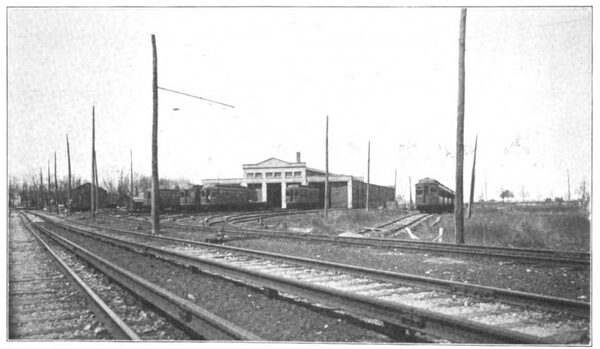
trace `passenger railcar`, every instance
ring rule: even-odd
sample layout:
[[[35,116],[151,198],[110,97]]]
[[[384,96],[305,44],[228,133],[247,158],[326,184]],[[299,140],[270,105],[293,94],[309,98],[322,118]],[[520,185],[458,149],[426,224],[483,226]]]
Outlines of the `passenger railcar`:
[[[202,207],[206,207],[207,209],[218,208],[247,208],[257,201],[257,192],[241,186],[228,186],[208,185],[210,186],[205,186],[200,189],[200,203]]]
[[[416,207],[418,211],[431,213],[452,212],[454,207],[454,192],[436,180],[428,178],[423,178],[415,186],[415,197]]]
[[[290,186],[286,188],[286,202],[288,208],[316,208],[319,204],[319,189],[311,187],[303,186]]]
[[[180,206],[182,210],[189,211],[199,211],[201,207],[201,193],[202,185],[194,185],[188,188],[180,190]]]
[[[180,207],[179,190],[171,189],[159,189],[159,204],[160,210],[178,210]],[[150,189],[144,193],[144,209],[149,210],[151,206],[152,195],[152,191]]]

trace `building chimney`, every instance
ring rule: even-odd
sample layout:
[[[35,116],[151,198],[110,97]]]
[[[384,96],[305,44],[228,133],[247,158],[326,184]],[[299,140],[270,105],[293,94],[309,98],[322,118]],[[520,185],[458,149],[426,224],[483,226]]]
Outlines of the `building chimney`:
[[[300,152],[296,152],[296,162],[299,163],[301,162],[301,154]]]

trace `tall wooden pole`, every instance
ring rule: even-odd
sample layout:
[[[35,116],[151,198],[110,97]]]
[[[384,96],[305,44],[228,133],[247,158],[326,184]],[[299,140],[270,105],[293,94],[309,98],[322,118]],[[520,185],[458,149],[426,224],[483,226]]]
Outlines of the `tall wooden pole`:
[[[90,197],[90,212],[93,220],[95,220],[95,181],[95,106],[93,106],[92,113],[92,148],[91,159],[92,157],[91,166],[91,176]]]
[[[95,192],[94,195],[95,199],[95,203],[94,208],[95,206],[95,211],[98,212],[99,208],[99,192],[98,187],[99,189],[98,171],[97,158],[95,150],[93,155],[94,167],[94,176],[95,180],[94,187]]]
[[[460,24],[459,49],[459,78],[458,95],[457,128],[456,151],[456,182],[455,213],[455,222],[456,244],[464,244],[464,228],[463,195],[463,167],[464,145],[463,141],[464,133],[464,112],[465,90],[465,38],[466,16],[467,12],[464,7],[461,11]]]
[[[67,134],[66,137],[67,146],[68,164],[68,195],[67,204],[68,214],[71,214],[71,202],[72,198],[71,195],[72,195],[71,191],[72,187],[71,172],[70,151],[68,136]]]
[[[329,160],[328,151],[328,116],[326,116],[326,126],[325,149],[325,176],[324,209],[324,217],[326,218],[328,217],[329,197],[329,171],[328,158]],[[349,191],[352,188],[348,188]]]
[[[394,184],[394,197],[393,201],[396,201],[397,191],[397,169],[395,169]]]
[[[412,191],[412,187],[411,178],[409,175],[409,210],[412,210],[413,204]]]
[[[134,196],[133,190],[134,186],[133,185],[133,168],[132,155],[132,151],[130,148],[130,209],[133,210],[133,194]]]
[[[159,183],[157,150],[158,116],[158,99],[157,68],[157,57],[156,42],[154,34],[152,34],[151,39],[152,43],[153,63],[153,81],[152,85],[153,99],[153,114],[152,137],[152,187],[151,208],[152,234],[156,235],[160,234],[159,219]]]
[[[568,187],[568,194],[567,199],[568,201],[572,200],[570,198],[570,176],[569,169],[567,169],[567,173]]]
[[[57,161],[56,152],[54,152],[54,171],[55,191],[55,196],[56,210],[57,216],[59,213],[59,209],[58,204],[59,200],[58,193],[57,171]]]
[[[472,207],[474,200],[475,180],[476,159],[478,138],[476,135],[476,139],[474,152],[473,163],[471,181],[470,193],[469,206],[468,213],[468,217],[470,220],[472,213]]]
[[[40,190],[41,198],[40,196],[41,202],[41,209],[43,210],[45,203],[45,194],[43,178],[43,171],[41,166],[40,168]]]
[[[367,182],[366,201],[366,211],[369,211],[369,201],[370,181],[370,140],[368,143],[368,158],[367,177]]]
[[[50,205],[52,196],[51,192],[52,188],[51,184],[50,165],[50,160],[48,160],[47,173],[48,191],[47,190],[48,209],[48,213],[50,213],[51,209],[51,205]]]

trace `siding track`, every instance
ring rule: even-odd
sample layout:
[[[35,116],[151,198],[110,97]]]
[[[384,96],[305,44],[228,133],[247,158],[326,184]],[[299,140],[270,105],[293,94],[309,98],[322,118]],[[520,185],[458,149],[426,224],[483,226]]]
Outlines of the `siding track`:
[[[440,280],[324,262],[312,260],[171,238],[149,236],[145,234],[108,229],[102,234],[73,227],[56,221],[55,224],[71,231],[89,235],[122,247],[136,250],[178,263],[254,285],[274,294],[287,294],[302,298],[358,316],[374,319],[390,331],[410,331],[453,342],[470,343],[583,343],[589,342],[589,303]],[[138,243],[142,237],[146,243]]]

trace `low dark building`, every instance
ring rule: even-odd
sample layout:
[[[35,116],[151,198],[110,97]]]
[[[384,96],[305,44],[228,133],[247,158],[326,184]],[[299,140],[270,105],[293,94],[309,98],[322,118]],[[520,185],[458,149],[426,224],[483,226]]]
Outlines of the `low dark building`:
[[[91,199],[91,183],[85,183],[72,190],[72,201],[71,206],[73,210],[78,211],[84,211],[90,209]],[[107,199],[107,191],[99,187],[97,188],[98,196],[98,203],[100,209],[106,207]]]

